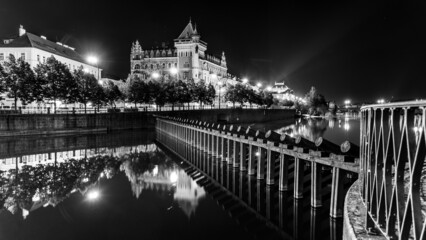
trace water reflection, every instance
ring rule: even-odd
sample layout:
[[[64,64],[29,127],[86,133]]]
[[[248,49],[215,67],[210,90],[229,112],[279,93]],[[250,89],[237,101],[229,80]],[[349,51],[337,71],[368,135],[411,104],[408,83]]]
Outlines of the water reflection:
[[[130,183],[133,194],[138,199],[143,190],[152,190],[172,193],[174,200],[188,217],[195,212],[199,202],[205,195],[204,189],[196,184],[177,164],[154,144],[144,144],[135,146],[106,147],[93,149],[79,149],[71,151],[65,151],[24,155],[0,160],[0,205],[13,214],[21,214],[24,219],[32,212],[42,207],[56,206],[76,192],[80,193],[86,200],[94,202],[103,197],[100,183],[103,178],[110,179],[120,172],[124,173]]]
[[[274,129],[277,133],[286,133],[292,137],[301,136],[311,141],[315,141],[318,137],[323,137],[337,144],[341,144],[346,140],[356,143],[360,142],[359,141],[359,125],[360,127],[359,119],[357,115],[345,115],[340,117],[334,118],[302,118],[296,119],[295,123],[278,128]]]

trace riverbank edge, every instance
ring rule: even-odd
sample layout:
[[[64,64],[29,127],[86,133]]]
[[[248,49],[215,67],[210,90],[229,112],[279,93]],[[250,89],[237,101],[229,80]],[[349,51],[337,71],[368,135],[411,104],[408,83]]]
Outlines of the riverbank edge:
[[[272,121],[294,119],[295,110],[291,109],[220,109],[216,110],[201,110],[157,112],[142,112],[120,113],[86,114],[53,114],[47,115],[37,114],[33,115],[21,114],[0,115],[0,137],[8,137],[38,135],[69,134],[91,133],[96,132],[118,131],[132,129],[154,129],[157,115],[176,117],[203,121],[227,123],[227,124],[252,123],[259,123]]]
[[[359,179],[352,184],[345,197],[344,207],[343,226],[343,240],[386,240],[387,238],[383,236],[372,235],[368,233],[365,222],[367,213],[367,209],[365,205],[362,200],[362,196],[360,191],[361,185],[361,180]]]

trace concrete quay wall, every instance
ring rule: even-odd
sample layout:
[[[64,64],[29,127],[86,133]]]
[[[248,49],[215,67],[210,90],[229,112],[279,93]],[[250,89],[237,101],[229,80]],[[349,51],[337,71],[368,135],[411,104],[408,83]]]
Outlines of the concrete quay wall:
[[[36,114],[32,115],[26,114],[20,114],[0,115],[0,136],[27,135],[55,133],[55,131],[66,130],[97,129],[103,128],[109,130],[140,129],[154,128],[155,124],[155,115],[171,116],[213,122],[222,122],[238,124],[239,123],[255,123],[280,120],[294,118],[295,110],[285,109],[218,109],[216,110],[197,110],[175,111],[153,112],[106,113],[100,114]]]

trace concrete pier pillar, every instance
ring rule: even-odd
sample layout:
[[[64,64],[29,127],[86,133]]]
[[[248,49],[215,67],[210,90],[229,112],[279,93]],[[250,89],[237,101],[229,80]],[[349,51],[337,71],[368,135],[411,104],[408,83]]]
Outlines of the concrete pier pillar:
[[[303,198],[303,186],[304,174],[304,170],[305,162],[302,160],[298,158],[295,158],[294,180],[294,199]]]
[[[321,166],[317,163],[312,161],[311,166],[311,206],[315,208],[317,207],[321,207],[322,205],[322,200],[321,187],[322,183],[321,170]]]
[[[240,171],[247,171],[247,161],[248,149],[248,145],[242,142],[240,142]]]
[[[273,153],[269,147],[267,150],[267,160],[266,179],[266,184],[269,185],[273,185],[275,182],[274,178],[275,176],[275,164],[276,160],[279,155],[274,152]]]
[[[254,146],[251,144],[249,144],[249,148],[248,161],[248,175],[255,175],[256,172],[254,171],[256,170],[255,167],[254,162],[256,157],[255,154],[255,146]]]
[[[227,153],[226,160],[228,164],[232,164],[233,162],[233,151],[232,153],[233,147],[233,142],[229,137],[227,140]]]
[[[280,153],[280,164],[279,183],[279,190],[282,191],[287,191],[288,189],[288,174],[289,156],[286,155],[282,153]]]
[[[262,180],[260,179],[265,179],[265,164],[267,152],[267,150],[261,147],[258,147],[257,153],[255,154],[259,155],[257,157],[257,179]]]
[[[232,155],[233,161],[233,166],[234,168],[238,168],[240,164],[240,143],[236,142],[238,141],[233,141],[233,157]]]
[[[332,184],[330,206],[330,215],[333,219],[334,218],[342,217],[343,211],[344,196],[343,189],[343,174],[341,169],[334,167],[333,166],[332,173]]]

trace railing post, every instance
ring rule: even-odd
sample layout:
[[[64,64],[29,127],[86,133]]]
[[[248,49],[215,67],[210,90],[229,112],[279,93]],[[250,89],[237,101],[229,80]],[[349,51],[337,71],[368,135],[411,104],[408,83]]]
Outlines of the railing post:
[[[344,199],[343,192],[343,177],[342,170],[336,167],[333,167],[332,172],[332,181],[330,209],[330,216],[334,218],[342,217],[343,209],[343,197]]]
[[[320,207],[322,206],[321,183],[322,185],[321,171],[321,167],[318,163],[314,162],[311,162],[311,206],[314,207]]]
[[[238,138],[234,139],[233,144],[233,166],[234,168],[238,168],[240,165],[240,158],[239,154],[241,154],[240,145],[236,140]]]
[[[271,151],[271,150],[268,146],[267,155],[267,171],[266,184],[268,185],[272,185],[274,184],[275,166],[276,158],[277,154]]]
[[[248,175],[255,175],[254,161],[256,156],[255,157],[254,147],[250,142],[249,147],[249,151],[248,168]],[[249,136],[249,141],[252,141],[252,138],[251,140]]]
[[[227,162],[229,165],[233,164],[233,145],[234,145],[230,135],[229,133],[227,134],[229,138],[228,137],[227,144]]]
[[[295,157],[294,179],[294,199],[303,198],[303,188],[304,172],[304,168],[305,164],[304,160],[298,159],[300,158]]]
[[[288,161],[289,163],[288,156],[286,156],[282,151],[280,154],[280,165],[279,184],[279,190],[282,191],[287,191],[288,189]]]
[[[240,171],[247,171],[247,161],[248,145],[242,142],[240,142]]]
[[[257,179],[264,179],[265,177],[265,161],[266,151],[264,148],[260,147],[258,147],[257,160]]]

